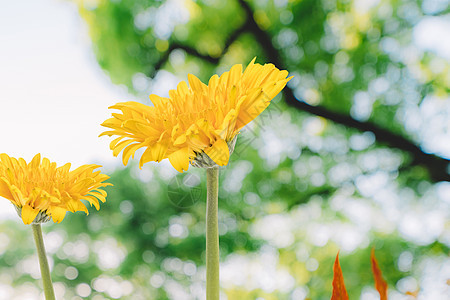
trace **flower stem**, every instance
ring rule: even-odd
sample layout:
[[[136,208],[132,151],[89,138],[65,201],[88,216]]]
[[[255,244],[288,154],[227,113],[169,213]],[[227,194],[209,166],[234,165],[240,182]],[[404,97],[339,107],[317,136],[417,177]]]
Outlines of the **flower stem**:
[[[206,277],[206,288],[207,300],[219,300],[219,246],[218,223],[218,198],[219,176],[219,169],[218,166],[206,169],[207,171],[207,201],[206,224],[206,266],[207,270]]]
[[[46,300],[56,300],[55,296],[52,282],[49,268],[48,261],[46,255],[44,244],[42,233],[41,226],[40,224],[32,224],[33,234],[38,254],[41,273],[41,277],[42,277],[45,296]]]

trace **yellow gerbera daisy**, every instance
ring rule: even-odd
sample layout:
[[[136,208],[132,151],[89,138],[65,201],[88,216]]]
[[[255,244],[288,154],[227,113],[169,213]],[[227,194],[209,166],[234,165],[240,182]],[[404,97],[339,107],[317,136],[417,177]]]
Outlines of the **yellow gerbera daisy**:
[[[278,69],[272,64],[259,65],[254,63],[255,58],[243,72],[240,64],[233,66],[230,71],[224,73],[220,76],[214,75],[206,85],[193,75],[188,75],[189,88],[186,82],[179,83],[176,90],[171,90],[168,98],[150,95],[153,107],[135,102],[119,103],[109,108],[121,110],[121,113],[113,113],[111,118],[105,121],[102,126],[112,129],[101,134],[110,136],[118,135],[109,145],[115,157],[123,150],[123,164],[125,165],[138,149],[146,147],[140,160],[140,167],[145,163],[151,161],[159,162],[166,157],[178,172],[187,170],[190,163],[195,166],[211,168],[212,164],[222,166],[228,164],[230,153],[234,150],[235,137],[243,127],[264,111],[271,101],[285,86],[290,79],[287,71]]]
[[[3,153],[0,157],[0,196],[10,200],[15,206],[25,224],[47,222],[51,217],[56,224],[63,220],[67,211],[75,212],[80,211],[88,212],[87,208],[80,200],[84,199],[99,210],[99,200],[104,203],[107,193],[101,188],[112,184],[103,182],[110,177],[98,171],[93,172],[100,165],[84,165],[70,172],[71,163],[68,163],[61,167],[57,167],[55,163],[46,158],[41,159],[40,154],[35,155],[31,162],[27,164],[23,158],[16,159]]]

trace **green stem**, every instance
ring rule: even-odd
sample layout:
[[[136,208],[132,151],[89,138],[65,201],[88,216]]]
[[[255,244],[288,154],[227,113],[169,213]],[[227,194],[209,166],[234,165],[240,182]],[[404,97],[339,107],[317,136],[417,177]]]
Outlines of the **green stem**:
[[[206,288],[207,300],[219,300],[219,246],[218,223],[218,198],[219,176],[219,169],[217,166],[212,168],[207,168],[207,201],[206,224],[206,266],[207,270],[206,277]]]
[[[56,300],[55,296],[52,282],[49,268],[48,261],[46,255],[44,244],[42,233],[41,226],[40,224],[32,224],[33,234],[38,254],[41,273],[41,277],[42,277],[45,296],[46,300]]]

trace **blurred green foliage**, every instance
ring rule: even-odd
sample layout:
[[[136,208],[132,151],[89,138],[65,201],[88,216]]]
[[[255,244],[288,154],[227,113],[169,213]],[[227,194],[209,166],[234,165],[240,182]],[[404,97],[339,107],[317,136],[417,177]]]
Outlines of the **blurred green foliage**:
[[[394,298],[419,287],[425,298],[430,289],[426,278],[440,279],[439,272],[429,273],[426,266],[448,264],[449,242],[448,204],[442,198],[442,184],[431,181],[424,167],[412,165],[412,154],[377,143],[373,134],[346,127],[289,107],[278,96],[265,113],[243,131],[229,165],[221,170],[220,209],[219,213],[223,293],[231,299],[328,299],[331,295],[332,268],[336,252],[341,249],[341,264],[350,298],[376,296],[370,269],[370,248],[375,247],[378,261]],[[246,64],[257,55],[257,62],[266,62],[271,47],[277,51],[278,58],[295,78],[288,84],[296,97],[363,122],[371,121],[422,146],[429,133],[421,114],[422,102],[447,95],[449,83],[449,62],[412,44],[413,28],[428,15],[445,14],[444,8],[430,12],[422,1],[266,1],[123,1],[80,1],[80,13],[87,22],[98,62],[116,84],[123,84],[149,104],[148,94],[173,80],[168,71],[182,81],[192,72],[205,82],[213,73],[221,73],[237,62]],[[204,284],[204,255],[205,173],[193,168],[180,175],[167,163],[145,165],[141,171],[134,165],[112,171],[107,202],[87,217],[81,214],[68,214],[63,223],[44,227],[54,265],[53,278],[64,293],[64,299],[77,299],[79,284],[90,284],[89,299],[202,299]],[[0,238],[8,241],[0,259],[2,269],[7,270],[15,287],[34,281],[35,271],[15,266],[34,255],[30,233],[13,222],[1,223]],[[249,24],[247,6],[258,27],[269,35],[271,45],[264,45]]]

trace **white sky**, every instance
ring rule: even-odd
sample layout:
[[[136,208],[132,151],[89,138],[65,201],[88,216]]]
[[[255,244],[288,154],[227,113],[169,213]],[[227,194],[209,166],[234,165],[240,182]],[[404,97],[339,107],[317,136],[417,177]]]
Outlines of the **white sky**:
[[[121,101],[134,100],[119,87],[113,85],[99,67],[91,50],[86,28],[72,3],[54,0],[20,0],[16,1],[1,1],[0,6],[0,152],[15,157],[22,157],[29,161],[37,152],[60,165],[70,161],[74,167],[87,163],[112,164],[117,163],[108,146],[110,139],[97,137],[103,128],[99,125],[111,115],[108,106]],[[16,217],[15,212],[9,201],[0,201],[0,218]]]
[[[21,0],[19,1],[3,1],[0,6],[0,129],[1,133],[0,151],[15,157],[23,157],[28,161],[38,152],[59,164],[70,162],[75,166],[93,162],[114,161],[108,146],[108,138],[96,138],[103,129],[99,124],[111,115],[107,107],[117,102],[130,100],[131,96],[125,94],[121,88],[111,84],[96,62],[90,47],[86,28],[77,13],[76,7],[71,3],[53,0]]]

